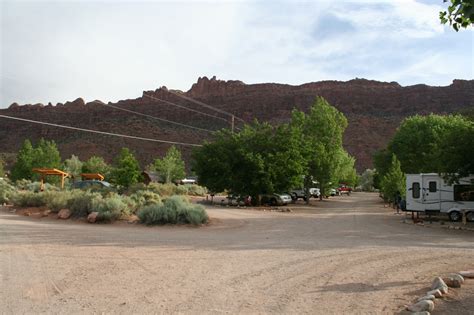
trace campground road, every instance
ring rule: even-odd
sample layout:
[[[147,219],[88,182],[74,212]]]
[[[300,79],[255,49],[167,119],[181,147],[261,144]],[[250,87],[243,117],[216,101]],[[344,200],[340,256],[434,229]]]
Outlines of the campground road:
[[[401,223],[402,216],[395,216],[392,209],[384,208],[375,194],[355,193],[350,196],[338,197],[324,202],[314,201],[311,210],[299,207],[292,213],[268,212],[230,208],[208,208],[213,224],[205,227],[146,227],[126,224],[98,225],[47,219],[34,219],[11,214],[4,208],[0,213],[0,313],[12,314],[25,313],[179,313],[187,314],[219,313],[352,314],[391,314],[399,312],[403,305],[422,295],[435,275],[474,267],[474,232],[422,227]]]

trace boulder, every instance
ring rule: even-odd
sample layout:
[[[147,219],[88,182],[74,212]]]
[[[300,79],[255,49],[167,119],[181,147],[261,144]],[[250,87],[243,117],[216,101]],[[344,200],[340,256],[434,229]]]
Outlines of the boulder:
[[[443,287],[447,287],[446,283],[445,283],[441,277],[436,277],[433,281],[431,287],[432,290],[439,289]]]
[[[413,312],[421,312],[426,311],[431,312],[434,308],[434,302],[430,300],[423,300],[421,301],[420,301],[407,307],[407,310]]]
[[[99,214],[98,212],[92,212],[88,215],[87,220],[90,223],[95,223]]]
[[[49,214],[51,213],[51,210],[45,210],[41,213],[42,217],[46,217],[50,215]]]
[[[72,214],[70,210],[68,209],[61,209],[58,213],[58,219],[68,219],[71,215]]]
[[[30,211],[26,211],[22,214],[25,216],[31,216],[31,212]]]
[[[443,295],[439,289],[435,289],[437,290],[432,290],[426,293],[428,294],[425,295],[433,295],[437,298],[443,297],[441,296]]]
[[[464,283],[465,280],[464,277],[459,274],[455,273],[448,275],[449,278],[451,278],[459,280],[461,284]]]
[[[430,315],[430,312],[426,311],[421,311],[423,312],[412,312],[411,315]]]
[[[455,288],[460,288],[462,283],[458,278],[450,277],[447,277],[443,278],[443,280],[447,285],[448,287]]]
[[[418,302],[424,300],[435,300],[436,297],[433,295],[426,295],[422,297],[417,300]]]
[[[470,270],[466,271],[460,271],[459,274],[464,278],[474,278],[474,270]]]

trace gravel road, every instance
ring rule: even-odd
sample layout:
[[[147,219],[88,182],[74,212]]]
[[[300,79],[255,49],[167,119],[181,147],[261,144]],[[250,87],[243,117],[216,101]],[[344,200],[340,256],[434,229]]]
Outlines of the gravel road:
[[[422,227],[401,223],[402,216],[394,215],[392,209],[384,208],[375,194],[355,193],[350,196],[338,197],[323,202],[315,201],[311,208],[297,206],[292,213],[267,212],[246,209],[208,208],[213,223],[205,227],[146,227],[126,224],[100,225],[17,216],[4,208],[0,213],[0,313],[181,313],[185,314],[218,313],[363,314],[398,314],[405,304],[422,295],[434,276],[463,269],[474,269],[474,232]]]

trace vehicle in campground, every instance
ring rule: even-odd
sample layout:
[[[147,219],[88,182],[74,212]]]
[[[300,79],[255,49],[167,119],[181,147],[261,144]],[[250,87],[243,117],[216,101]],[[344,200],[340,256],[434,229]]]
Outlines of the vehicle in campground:
[[[85,190],[92,189],[90,190],[99,189],[97,190],[104,189],[113,189],[113,187],[110,183],[106,181],[94,180],[82,180],[84,181],[79,181],[72,183],[71,188],[74,189],[81,189]]]
[[[306,195],[305,188],[297,188],[299,189],[294,189],[289,192],[293,200],[304,199],[302,200],[306,201]],[[318,188],[309,188],[309,191],[310,197],[319,198],[320,194],[320,189]]]
[[[467,221],[474,222],[474,174],[468,177],[460,178],[457,183],[450,183],[436,173],[424,173],[420,174],[406,174],[406,201],[402,210],[412,212],[423,212],[429,214],[446,213],[451,221],[458,221],[462,219],[463,213],[465,213]]]
[[[352,188],[344,184],[341,184],[337,189],[338,194],[340,195],[345,194],[350,195],[352,191]]]
[[[261,204],[267,204],[273,206],[277,206],[286,205],[291,202],[292,202],[292,198],[289,194],[285,193],[275,193],[273,194],[265,194],[261,195]]]

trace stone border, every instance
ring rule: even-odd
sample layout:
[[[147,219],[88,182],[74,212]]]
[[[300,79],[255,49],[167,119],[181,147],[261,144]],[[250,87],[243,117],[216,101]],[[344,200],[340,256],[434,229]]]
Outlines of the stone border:
[[[457,273],[448,274],[450,275],[443,277],[436,277],[433,281],[431,285],[430,290],[424,296],[420,298],[414,303],[405,307],[406,310],[412,312],[413,315],[417,314],[420,315],[429,315],[433,311],[435,306],[434,302],[436,298],[440,298],[448,293],[449,288],[461,288],[462,283],[464,283],[465,279],[474,279],[474,270],[469,270],[467,271],[460,271]]]

